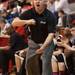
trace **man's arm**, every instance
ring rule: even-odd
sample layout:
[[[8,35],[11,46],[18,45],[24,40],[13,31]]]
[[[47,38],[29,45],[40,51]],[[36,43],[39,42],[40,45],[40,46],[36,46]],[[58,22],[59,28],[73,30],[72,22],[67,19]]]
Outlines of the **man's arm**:
[[[43,53],[44,49],[47,48],[52,41],[54,37],[54,33],[49,33],[49,34],[42,46],[41,45],[40,49],[37,50],[36,53],[39,54]]]
[[[53,33],[49,33],[49,34],[44,43],[41,47],[41,49],[46,49],[44,48],[48,47],[48,45],[52,42],[54,35]]]
[[[33,19],[25,20],[21,20],[21,19],[17,17],[17,18],[14,19],[12,23],[12,25],[13,27],[18,26],[31,25],[35,25],[35,20]]]

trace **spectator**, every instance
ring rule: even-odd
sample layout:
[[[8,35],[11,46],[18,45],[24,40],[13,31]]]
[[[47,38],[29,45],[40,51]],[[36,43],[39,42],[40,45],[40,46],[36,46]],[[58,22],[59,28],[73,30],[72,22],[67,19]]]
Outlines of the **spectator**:
[[[6,27],[9,27],[10,25],[9,21],[8,23],[7,14],[8,14],[6,9],[0,9],[0,18],[4,18],[6,23]]]
[[[64,52],[66,56],[66,59],[68,68],[66,69],[68,69],[68,73],[70,73],[67,75],[74,75],[75,73],[75,64],[74,66],[75,60],[75,51],[74,53],[75,49],[74,47],[75,41],[74,42],[75,38],[75,31],[73,27],[71,30],[71,34],[72,34],[69,39],[68,41],[70,42],[68,44],[64,42],[59,42],[58,45],[63,46],[65,48]]]
[[[60,45],[56,44],[56,48],[54,52],[53,51],[52,61],[52,65],[53,75],[67,75],[66,70],[67,66],[65,57],[66,57],[64,52],[65,50],[66,49],[62,46],[58,46]],[[65,30],[65,28],[61,27],[60,27],[58,31],[59,35],[57,35],[55,39],[56,39],[57,43],[62,41],[63,42],[68,43],[70,41],[68,40],[70,36],[71,38],[71,34],[69,30]]]
[[[67,26],[66,24],[68,24],[69,27],[73,27],[75,25],[72,25],[72,21],[75,20],[75,1],[73,0],[60,0],[59,2],[58,11],[62,9],[67,15],[64,20],[66,21],[64,25]]]
[[[2,74],[5,75],[7,74],[8,70],[8,61],[9,63],[8,52],[10,47],[9,42],[9,38],[10,38],[6,33],[5,20],[4,18],[0,18],[0,65],[2,69]],[[2,41],[2,39],[3,39],[3,40]]]
[[[9,27],[6,26],[6,22],[4,18],[0,18],[0,23],[1,23],[0,26],[0,35],[5,35],[6,33],[6,29]],[[3,22],[1,22],[1,21],[2,21]]]
[[[57,26],[62,27],[63,25],[63,17],[66,16],[66,15],[63,10],[59,10],[58,13],[59,19],[58,17],[58,22]]]
[[[14,55],[16,52],[17,51],[21,50],[27,47],[28,46],[26,42],[24,40],[23,36],[22,36],[17,32],[12,28],[14,27],[9,27],[7,30],[8,35],[10,35],[10,48],[9,55],[11,56],[9,56],[12,60],[13,61],[13,65],[15,65],[15,59]]]
[[[51,11],[53,14],[55,11],[55,0],[48,0],[47,9]]]

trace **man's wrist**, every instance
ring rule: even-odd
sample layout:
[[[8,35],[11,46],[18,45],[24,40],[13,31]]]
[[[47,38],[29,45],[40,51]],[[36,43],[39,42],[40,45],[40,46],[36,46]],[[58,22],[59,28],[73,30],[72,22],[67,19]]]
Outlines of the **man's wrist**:
[[[43,48],[45,47],[40,47],[41,50],[45,49]]]
[[[23,20],[25,25],[28,25],[28,21],[27,20]]]
[[[42,45],[40,49],[44,50],[47,46],[46,45]]]

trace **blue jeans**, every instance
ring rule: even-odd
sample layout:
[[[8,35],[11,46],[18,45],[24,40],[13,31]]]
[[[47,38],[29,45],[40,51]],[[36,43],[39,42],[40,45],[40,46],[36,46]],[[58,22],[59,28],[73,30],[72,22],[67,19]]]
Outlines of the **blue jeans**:
[[[55,47],[53,41],[51,43],[46,49],[45,51],[44,49],[44,53],[41,55],[42,65],[42,74],[40,71],[40,66],[39,59],[39,55],[38,55],[35,53],[36,49],[40,48],[40,46],[32,41],[28,40],[30,41],[29,46],[29,50],[27,51],[26,58],[26,67],[25,65],[27,75],[51,75],[52,70],[51,69],[51,59],[53,51]]]
[[[47,47],[41,57],[42,61],[42,75],[52,75],[51,60],[53,51],[55,47],[54,43],[52,42],[54,41],[52,41],[48,48]]]

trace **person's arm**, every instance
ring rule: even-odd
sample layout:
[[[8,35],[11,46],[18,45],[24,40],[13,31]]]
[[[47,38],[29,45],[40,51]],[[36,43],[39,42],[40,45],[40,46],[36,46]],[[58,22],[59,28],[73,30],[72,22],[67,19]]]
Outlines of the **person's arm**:
[[[58,42],[57,45],[60,46],[64,47],[66,49],[71,51],[75,51],[75,48],[70,46],[70,45],[67,44],[62,42]]]
[[[9,50],[10,48],[10,46],[3,46],[5,47],[0,47],[0,50]]]
[[[52,42],[54,35],[53,33],[49,33],[49,34],[44,43],[41,47],[41,49],[46,49],[44,48],[48,47],[48,45]]]
[[[39,54],[43,53],[44,49],[49,46],[49,45],[52,41],[54,37],[54,34],[53,33],[49,33],[49,34],[42,46],[41,45],[40,49],[37,49],[36,53]]]
[[[52,41],[53,40],[56,29],[56,18],[54,14],[50,13],[50,17],[49,16],[47,20],[48,26],[48,33],[49,33],[46,39],[41,48],[41,49],[45,49],[48,45],[49,47],[49,45]],[[51,17],[51,19],[49,18]]]
[[[12,23],[12,25],[13,27],[18,26],[31,25],[35,25],[35,20],[33,19],[25,20],[21,20],[21,19],[17,17],[17,18],[14,19]]]
[[[75,51],[75,48],[68,45],[69,44],[64,44],[64,46],[66,49],[71,51]]]
[[[48,22],[48,33],[49,33],[46,39],[41,48],[41,49],[45,49],[48,45],[49,47],[49,45],[52,41],[53,40],[56,29],[56,18],[54,14],[50,13],[51,14],[49,18],[48,16],[47,24]],[[51,20],[50,18],[51,16]]]

